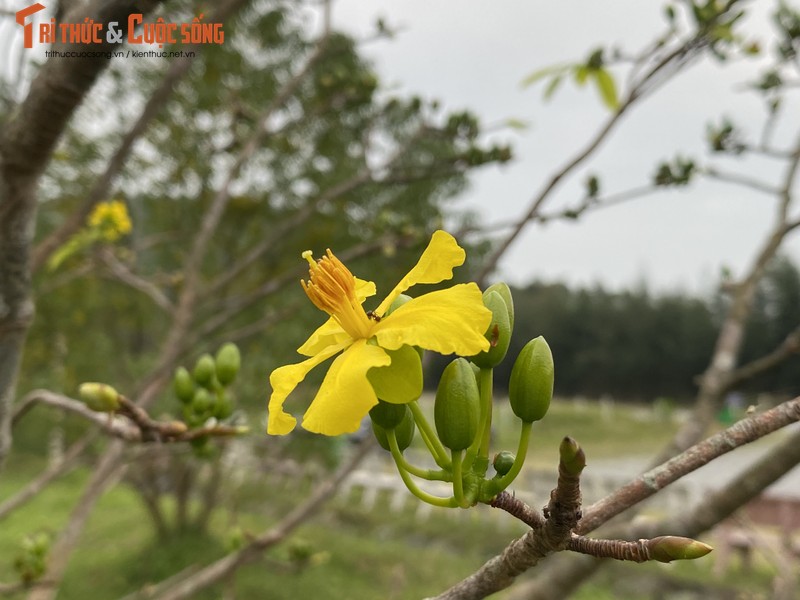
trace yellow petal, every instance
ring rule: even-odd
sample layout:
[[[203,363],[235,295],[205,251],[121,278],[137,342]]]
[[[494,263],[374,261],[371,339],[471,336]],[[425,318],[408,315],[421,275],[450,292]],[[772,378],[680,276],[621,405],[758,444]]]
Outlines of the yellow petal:
[[[376,287],[374,282],[363,280],[356,277],[355,280],[355,294],[359,301],[363,302],[367,298],[376,294]]]
[[[393,351],[404,344],[418,346],[444,354],[457,354],[463,356],[470,356],[489,349],[489,343],[484,335],[492,319],[492,314],[483,304],[481,291],[475,283],[460,284],[444,290],[435,291],[410,300],[374,326],[373,332],[380,346]]]
[[[453,268],[461,265],[465,262],[466,253],[458,244],[454,237],[445,231],[439,230],[434,233],[428,246],[415,266],[398,284],[375,311],[378,315],[383,316],[396,297],[414,285],[419,284],[432,284],[451,279],[453,275]]]
[[[371,407],[377,404],[377,397],[366,375],[370,368],[390,365],[390,359],[384,350],[363,340],[358,340],[333,362],[315,398],[303,418],[302,426],[309,431],[332,436],[355,432]]]
[[[311,357],[316,355],[331,346],[343,344],[351,339],[350,335],[344,331],[337,321],[331,317],[325,323],[312,333],[310,337],[297,350],[298,354]]]
[[[295,427],[296,419],[282,409],[283,404],[288,396],[314,367],[337,353],[349,345],[349,340],[347,343],[328,347],[322,352],[300,363],[284,366],[274,370],[270,376],[270,384],[273,390],[269,400],[267,433],[273,435],[283,435],[288,433]]]

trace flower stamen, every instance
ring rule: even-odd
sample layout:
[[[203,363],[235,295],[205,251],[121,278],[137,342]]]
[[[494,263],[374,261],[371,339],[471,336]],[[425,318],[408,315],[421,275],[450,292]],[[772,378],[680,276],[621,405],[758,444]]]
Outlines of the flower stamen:
[[[309,281],[300,280],[306,294],[316,307],[332,316],[353,339],[368,339],[371,335],[372,324],[355,294],[356,279],[347,268],[328,248],[325,256],[315,262],[311,251],[305,251],[302,255],[309,263]]]

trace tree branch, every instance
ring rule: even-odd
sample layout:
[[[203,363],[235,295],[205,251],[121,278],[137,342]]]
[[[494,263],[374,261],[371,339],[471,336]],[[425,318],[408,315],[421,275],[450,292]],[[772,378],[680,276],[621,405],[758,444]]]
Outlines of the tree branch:
[[[800,421],[800,397],[761,414],[749,417],[681,454],[663,465],[649,471],[604,499],[587,508],[575,529],[577,534],[589,533],[614,516],[635,505],[664,487],[723,454],[794,422]],[[491,559],[474,573],[436,598],[440,600],[477,600],[510,586],[517,576],[538,563],[542,556],[539,552],[540,528],[536,528],[509,544],[501,554]],[[669,528],[671,533],[684,536],[694,536],[703,531],[695,526],[673,528],[671,524],[662,522],[659,527],[649,528],[645,531],[636,530],[614,531],[614,537],[650,537]],[[739,496],[740,506],[768,484],[755,490],[748,484],[749,496]],[[569,560],[583,569],[598,561]],[[768,454],[782,456],[786,443]],[[790,468],[783,459],[776,461],[773,455],[772,462],[782,462],[783,473]],[[556,588],[562,599],[565,595],[564,588]],[[772,476],[776,478],[776,469],[770,469]],[[720,491],[714,498],[726,496]],[[572,578],[583,580],[573,572]],[[794,444],[800,447],[800,439]],[[744,476],[736,479],[741,482]],[[766,458],[759,463],[768,462]]]
[[[75,111],[108,63],[104,58],[89,58],[65,61],[54,58],[47,61],[36,76],[25,99],[10,116],[0,132],[0,306],[4,307],[0,319],[0,391],[0,470],[3,466],[11,444],[11,410],[24,341],[34,313],[34,304],[31,295],[31,273],[29,259],[36,209],[37,185],[58,140]],[[101,24],[113,21],[126,23],[129,13],[147,13],[158,4],[158,0],[96,0],[84,8],[86,16]],[[81,50],[80,46],[55,44],[62,51]],[[96,50],[108,49],[108,44],[104,42]]]
[[[107,267],[114,278],[149,297],[153,302],[157,306],[170,315],[174,310],[174,305],[162,290],[154,283],[141,277],[132,271],[129,266],[120,261],[109,248],[105,248],[100,251],[100,258]]]

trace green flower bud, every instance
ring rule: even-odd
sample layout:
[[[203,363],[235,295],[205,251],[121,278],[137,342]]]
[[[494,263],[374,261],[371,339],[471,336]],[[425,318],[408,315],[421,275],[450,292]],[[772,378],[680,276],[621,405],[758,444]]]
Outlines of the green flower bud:
[[[470,360],[480,368],[492,368],[501,363],[507,352],[511,336],[510,313],[505,301],[499,292],[487,290],[483,296],[484,305],[492,312],[493,318],[485,335],[491,346],[488,350],[471,357]]]
[[[240,369],[241,363],[241,357],[238,347],[232,343],[226,343],[217,351],[215,368],[217,379],[223,386],[227,386],[234,380]]]
[[[399,425],[394,428],[394,431],[398,447],[401,452],[410,446],[415,434],[416,426],[410,410],[406,405],[401,405],[405,411],[405,415]],[[387,430],[380,426],[374,421],[372,421],[372,428],[375,436],[380,446],[386,450],[391,451],[387,435]]]
[[[505,476],[511,469],[515,460],[515,455],[511,452],[507,451],[503,451],[497,454],[496,454],[493,460],[493,467],[498,476]]]
[[[586,459],[584,451],[580,446],[573,438],[566,436],[563,439],[559,447],[560,465],[559,469],[563,468],[568,474],[575,476],[580,475],[586,465]]]
[[[512,409],[516,416],[524,422],[533,422],[542,419],[548,410],[553,395],[554,377],[554,366],[552,354],[548,345],[544,338],[540,336],[527,343],[515,361],[509,381],[509,399]]]
[[[79,385],[79,395],[86,405],[92,410],[98,412],[112,412],[118,410],[120,406],[119,399],[119,393],[112,387],[106,384],[94,382],[88,382]]]
[[[233,412],[233,402],[229,394],[222,392],[217,395],[216,402],[214,402],[212,409],[213,416],[220,420],[230,417]]]
[[[193,399],[195,388],[195,383],[187,369],[183,367],[178,367],[175,372],[173,383],[173,387],[176,397],[183,403],[189,403]]]
[[[211,386],[215,373],[215,363],[212,355],[205,353],[198,360],[193,371],[194,380],[199,384],[207,388]]]
[[[405,294],[399,294],[395,299],[389,307],[383,317],[387,316],[406,303],[412,299],[412,297]]]
[[[191,404],[191,408],[194,413],[199,415],[205,413],[211,409],[214,404],[214,398],[210,392],[203,388],[198,388],[195,392]]]
[[[434,408],[434,417],[437,434],[444,446],[452,450],[463,450],[471,445],[477,433],[480,410],[480,395],[477,382],[468,361],[458,357],[447,366],[442,374],[436,394]]]
[[[699,558],[705,556],[713,550],[711,546],[695,540],[688,538],[676,536],[662,536],[650,540],[649,545],[650,556],[655,560],[661,562],[668,563],[674,560],[689,560]]]
[[[498,282],[488,287],[484,292],[484,296],[493,291],[499,293],[505,302],[508,312],[510,329],[513,333],[515,315],[513,299],[510,288],[506,283]]]
[[[384,429],[388,430],[396,428],[403,420],[406,416],[409,409],[405,404],[398,404],[390,403],[379,400],[378,404],[369,411],[369,415],[372,421]]]

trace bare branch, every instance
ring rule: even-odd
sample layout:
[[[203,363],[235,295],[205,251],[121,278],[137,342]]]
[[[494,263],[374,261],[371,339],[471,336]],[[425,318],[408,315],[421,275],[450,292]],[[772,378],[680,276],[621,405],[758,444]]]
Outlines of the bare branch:
[[[664,464],[638,477],[609,496],[586,509],[576,528],[576,534],[587,534],[614,516],[635,505],[664,487],[726,452],[764,436],[800,419],[800,396],[760,415],[752,416],[715,435]],[[436,600],[478,600],[509,586],[519,574],[537,564],[542,556],[538,551],[540,529],[533,529],[507,546],[503,553],[491,559],[474,573],[439,596]],[[757,485],[743,474],[737,480],[737,485],[746,488],[747,494],[737,493],[735,503],[727,501],[732,485],[713,496],[717,503],[724,506],[715,513],[716,521],[704,513],[676,529],[672,521],[662,522],[645,530],[626,530],[613,532],[616,537],[651,537],[668,528],[671,533],[688,536],[697,535],[724,517],[723,511],[733,511],[766,487],[770,483],[791,467],[788,463],[800,454],[800,435],[792,436],[794,451],[784,459],[776,461],[774,456],[784,456],[787,442],[770,452],[772,462],[781,462],[781,468],[770,467],[768,477],[759,476]],[[571,577],[578,581],[582,580],[583,573],[598,562],[571,561],[579,566],[580,574],[571,571]],[[564,597],[564,587],[558,587],[559,597]],[[769,462],[766,458],[761,460],[761,464]]]
[[[125,264],[119,260],[109,248],[103,248],[100,253],[100,257],[102,261],[108,268],[110,272],[115,278],[129,286],[141,292],[150,298],[156,306],[168,313],[172,313],[175,310],[173,304],[163,291],[154,283],[143,278],[136,274]]]
[[[753,378],[778,366],[792,356],[800,353],[800,325],[788,334],[777,348],[768,354],[739,367],[730,373],[725,384],[727,389],[732,389]]]
[[[208,436],[217,437],[228,437],[240,435],[246,432],[242,427],[216,424],[190,429],[182,421],[159,421],[152,419],[145,410],[121,395],[118,398],[120,404],[118,413],[109,413],[97,412],[87,407],[86,403],[46,390],[34,390],[27,395],[21,405],[20,413],[26,412],[34,404],[39,403],[75,414],[91,422],[108,435],[127,442],[146,443],[154,442],[163,443],[181,443]]]
[[[728,183],[747,188],[773,196],[780,194],[780,189],[762,181],[744,176],[737,173],[729,173],[722,171],[715,167],[710,167],[701,171],[705,176],[718,181]]]
[[[596,134],[590,139],[589,143],[559,169],[532,199],[527,213],[517,221],[511,232],[504,238],[487,259],[477,276],[478,282],[483,282],[494,269],[502,256],[527,226],[536,219],[543,206],[563,179],[593,154],[616,126],[624,115],[637,101],[653,90],[654,84],[660,77],[663,71],[667,71],[674,65],[682,66],[692,58],[699,56],[698,50],[702,47],[703,38],[693,38],[685,42],[654,65],[638,81],[633,84],[625,98]],[[671,75],[665,73],[664,78],[668,79]]]
[[[697,444],[675,457],[639,476],[610,495],[587,508],[577,530],[581,534],[589,533],[603,523],[654,494],[689,473],[734,449],[757,440],[794,422],[800,421],[800,396],[761,414],[749,416],[723,431]]]
[[[42,404],[75,414],[94,424],[110,436],[133,442],[141,440],[141,432],[127,419],[103,413],[96,412],[88,408],[85,403],[47,390],[38,389],[28,393],[23,400],[17,414],[16,421],[35,404]]]
[[[795,225],[787,221],[789,211],[793,197],[791,192],[800,162],[800,137],[798,137],[778,194],[777,218],[773,227],[757,252],[750,268],[742,279],[734,288],[731,306],[722,324],[709,365],[700,379],[700,387],[692,416],[678,432],[670,444],[657,456],[655,463],[661,462],[698,442],[704,435],[728,387],[727,382],[736,366],[737,356],[743,342],[746,319],[750,313],[757,286],[766,271],[768,265],[777,253],[787,235],[795,229]]]

